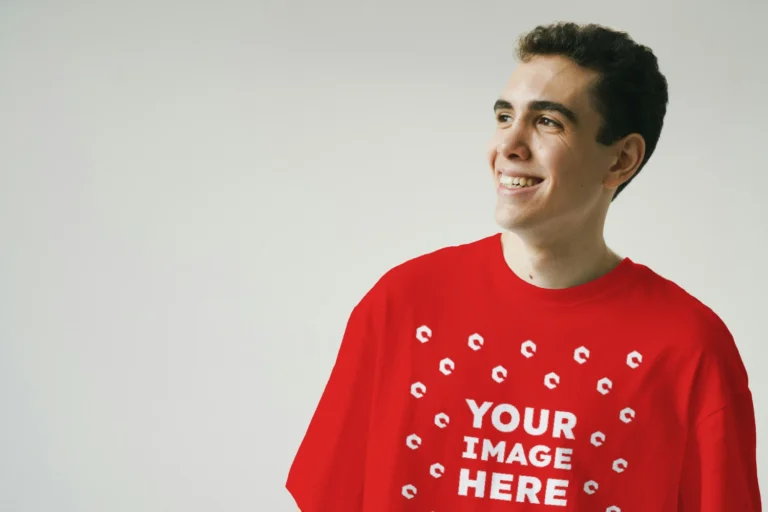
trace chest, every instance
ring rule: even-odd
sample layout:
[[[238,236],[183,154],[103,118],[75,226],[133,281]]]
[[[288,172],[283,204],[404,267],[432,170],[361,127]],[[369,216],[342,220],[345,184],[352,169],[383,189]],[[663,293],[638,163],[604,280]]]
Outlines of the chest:
[[[662,343],[663,329],[648,325],[608,322],[568,315],[546,319],[522,315],[462,315],[455,313],[427,319],[412,318],[409,326],[391,337],[399,350],[383,357],[373,407],[375,450],[395,476],[378,477],[407,501],[423,499],[453,507],[517,503],[521,506],[573,507],[580,503],[594,507],[599,488],[603,500],[638,490],[638,479],[672,478],[684,444],[684,391],[669,370],[667,343]],[[658,470],[661,456],[672,463]]]

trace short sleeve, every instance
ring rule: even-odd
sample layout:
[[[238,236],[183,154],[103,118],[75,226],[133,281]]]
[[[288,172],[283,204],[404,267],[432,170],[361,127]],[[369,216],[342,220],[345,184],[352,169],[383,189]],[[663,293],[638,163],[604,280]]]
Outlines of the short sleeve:
[[[691,433],[687,446],[680,487],[679,508],[680,512],[724,512],[728,511],[751,512],[762,512],[761,499],[757,477],[756,454],[756,429],[752,395],[748,390],[731,399],[728,405],[700,420]]]
[[[756,448],[756,425],[753,399],[743,361],[731,333],[719,317],[710,311],[701,330],[702,349],[698,362],[696,379],[691,393],[689,427],[679,491],[679,511],[684,512],[758,512],[762,510],[757,475]]]
[[[369,294],[354,309],[349,318],[332,371],[289,472],[286,487],[302,512],[334,512],[359,511],[361,507],[371,398],[374,377],[377,343],[372,331]]]

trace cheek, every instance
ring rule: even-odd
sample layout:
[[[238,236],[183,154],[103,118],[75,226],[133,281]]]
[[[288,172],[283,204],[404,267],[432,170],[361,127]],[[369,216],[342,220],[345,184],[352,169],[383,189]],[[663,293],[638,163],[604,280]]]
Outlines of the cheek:
[[[558,184],[568,183],[574,178],[572,169],[575,163],[573,151],[568,147],[558,142],[554,144],[542,144],[538,149],[538,155],[540,163],[548,172],[553,181]]]
[[[495,161],[497,157],[496,143],[490,143],[486,151],[487,161],[489,165],[491,170],[493,171],[495,167]]]
[[[539,156],[541,164],[547,169],[551,181],[550,186],[552,190],[565,191],[578,194],[585,193],[595,186],[594,174],[589,171],[589,158],[565,144],[561,143],[540,148]]]

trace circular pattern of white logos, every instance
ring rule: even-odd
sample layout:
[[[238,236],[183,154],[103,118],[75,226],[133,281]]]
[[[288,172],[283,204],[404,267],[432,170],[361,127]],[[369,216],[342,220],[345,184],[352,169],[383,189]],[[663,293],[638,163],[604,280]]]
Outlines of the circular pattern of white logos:
[[[574,350],[573,359],[579,364],[585,364],[590,358],[590,350],[583,345]],[[426,324],[416,328],[416,338],[421,343],[428,343],[434,334]],[[632,369],[636,369],[643,363],[643,356],[637,351],[633,351],[626,356],[626,365]],[[469,348],[474,351],[478,351],[483,347],[485,340],[478,332],[469,336],[467,342]],[[524,357],[529,359],[535,355],[537,348],[536,344],[531,339],[521,343],[521,353]],[[503,383],[508,375],[508,370],[504,366],[498,365],[491,370],[491,378],[498,383]],[[449,358],[443,358],[439,364],[439,371],[447,377],[455,371],[456,366],[453,360]],[[613,381],[605,376],[597,382],[597,391],[603,395],[608,395],[613,388]],[[547,388],[554,389],[560,384],[560,376],[553,371],[544,376],[544,383]],[[427,391],[426,385],[421,382],[414,382],[410,388],[411,395],[418,399],[423,397]],[[627,425],[635,419],[636,413],[632,408],[626,407],[619,412],[619,419]],[[415,433],[406,437],[406,446],[412,450],[418,450],[422,445],[422,439]],[[434,416],[434,424],[441,429],[445,429],[450,423],[450,418],[446,413],[440,412]],[[428,470],[430,474],[435,480],[445,475],[445,467],[439,463],[433,463]],[[598,447],[602,446],[606,440],[606,436],[603,432],[597,431],[591,435],[590,441],[593,446]],[[613,472],[622,473],[628,468],[628,462],[624,459],[620,458],[613,461],[612,466]],[[596,494],[600,486],[595,480],[589,480],[584,484],[583,489],[586,494],[592,495]],[[413,499],[417,494],[417,488],[413,485],[409,484],[402,487],[402,495],[407,499]],[[622,512],[617,505],[607,507],[606,512]]]

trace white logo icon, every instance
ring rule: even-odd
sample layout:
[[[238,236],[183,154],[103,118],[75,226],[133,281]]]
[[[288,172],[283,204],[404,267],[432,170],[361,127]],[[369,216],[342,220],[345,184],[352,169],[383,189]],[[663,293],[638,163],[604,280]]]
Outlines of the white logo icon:
[[[642,362],[643,358],[641,354],[636,351],[632,351],[627,357],[627,365],[635,370]]]
[[[555,373],[554,372],[547,374],[545,377],[545,386],[550,389],[554,389],[560,382],[560,377]]]
[[[507,376],[507,370],[501,366],[496,366],[492,372],[492,376],[493,380],[499,383],[503,382]]]
[[[611,380],[607,378],[603,378],[598,381],[597,389],[601,394],[606,395],[609,393],[613,385]]]
[[[411,485],[407,485],[402,488],[402,494],[406,499],[410,499],[414,498],[417,493],[417,490],[415,486]]]
[[[619,507],[615,506],[611,506],[606,509],[606,512],[621,512],[621,510]]]
[[[430,468],[430,475],[434,477],[435,478],[440,478],[444,473],[445,469],[441,464],[437,463],[434,463]]]
[[[620,413],[620,417],[621,421],[627,424],[631,422],[635,417],[635,412],[633,409],[629,408],[624,408]]]
[[[628,462],[626,460],[622,459],[617,459],[613,464],[613,470],[618,473],[621,473],[626,470],[628,466]]]
[[[590,356],[590,351],[585,347],[583,346],[576,349],[574,353],[574,360],[580,364],[584,364]]]
[[[454,362],[450,358],[446,358],[440,361],[440,372],[447,376],[450,375],[455,368]]]
[[[414,397],[419,398],[423,397],[426,392],[426,387],[423,383],[419,382],[415,382],[411,387],[411,393]]]
[[[411,450],[415,450],[419,448],[420,447],[422,442],[421,438],[418,435],[414,434],[410,434],[406,439],[406,444]]]
[[[472,350],[477,351],[483,346],[484,342],[483,337],[476,333],[470,336],[468,340],[468,345]]]
[[[428,326],[424,325],[417,329],[416,333],[416,337],[421,343],[425,343],[429,341],[432,336],[432,331]]]
[[[536,344],[532,341],[529,340],[522,343],[521,348],[521,354],[527,358],[531,358],[535,354],[536,350]]]
[[[450,418],[444,413],[440,413],[435,416],[435,424],[440,428],[444,428],[449,424],[450,420]]]
[[[591,437],[591,444],[592,444],[597,447],[601,446],[605,441],[607,437],[603,433],[598,431],[598,432],[593,433]]]
[[[598,490],[598,486],[597,482],[593,481],[588,481],[584,486],[584,491],[588,494],[593,495]]]

